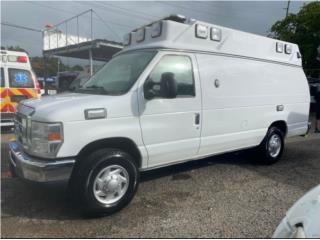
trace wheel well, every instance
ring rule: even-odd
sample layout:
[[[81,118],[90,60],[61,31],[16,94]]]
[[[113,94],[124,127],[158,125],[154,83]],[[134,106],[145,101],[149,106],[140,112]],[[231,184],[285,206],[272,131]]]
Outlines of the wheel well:
[[[77,157],[77,159],[83,159],[84,156],[88,156],[91,153],[99,149],[106,148],[115,148],[120,149],[126,152],[131,155],[136,162],[139,168],[141,167],[142,158],[139,150],[135,143],[130,139],[121,137],[116,137],[118,138],[111,138],[98,140],[90,143],[83,148],[79,153]]]
[[[277,121],[272,123],[270,127],[274,127],[272,126],[279,128],[284,134],[285,136],[287,133],[287,126],[286,122],[282,120],[283,121]]]

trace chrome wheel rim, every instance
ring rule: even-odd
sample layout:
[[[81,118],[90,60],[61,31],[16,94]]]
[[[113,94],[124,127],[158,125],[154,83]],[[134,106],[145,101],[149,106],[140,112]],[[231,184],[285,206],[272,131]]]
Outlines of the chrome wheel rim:
[[[111,165],[101,170],[97,175],[94,181],[93,188],[94,195],[97,201],[103,204],[112,204],[120,200],[125,194],[128,188],[129,182],[129,175],[126,169],[121,166],[117,165]]]
[[[268,142],[268,149],[270,156],[274,158],[278,156],[281,150],[282,144],[281,139],[279,135],[274,134],[274,135],[271,136]]]

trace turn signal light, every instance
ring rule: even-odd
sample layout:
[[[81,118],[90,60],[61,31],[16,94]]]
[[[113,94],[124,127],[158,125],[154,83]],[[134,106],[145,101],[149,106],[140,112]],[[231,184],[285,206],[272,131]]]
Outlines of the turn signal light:
[[[47,139],[49,140],[47,141],[60,141],[61,139],[60,133],[53,133],[49,134]]]

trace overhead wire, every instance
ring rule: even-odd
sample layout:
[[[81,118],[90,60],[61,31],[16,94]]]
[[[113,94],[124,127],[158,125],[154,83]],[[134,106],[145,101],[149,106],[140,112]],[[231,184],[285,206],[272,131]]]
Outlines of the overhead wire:
[[[193,11],[193,12],[195,11],[205,14],[209,16],[212,16],[212,12],[203,11],[203,10],[196,9],[192,7],[181,6],[182,5],[176,4],[171,2],[157,1],[157,3],[170,6],[176,8],[184,9],[189,11]]]
[[[41,2],[40,4],[38,1],[26,1],[27,3],[31,3],[42,7],[50,9],[55,11],[68,13],[69,14],[78,14],[75,12],[71,11],[55,7],[46,5]],[[121,24],[117,22],[112,21],[108,21],[111,23],[115,25],[126,27],[132,28],[132,26],[124,24]],[[102,21],[100,20],[96,18],[96,20]],[[79,3],[78,1],[77,3]]]
[[[8,26],[10,27],[22,29],[31,31],[38,32],[42,33],[42,30],[29,27],[19,25],[11,23],[5,22],[1,22],[1,25]]]
[[[92,10],[96,15],[97,17],[101,19],[101,20],[110,31],[121,41],[122,41],[122,39],[118,34],[117,32],[112,29],[112,27],[110,27],[108,23],[103,20],[103,19],[96,11]]]
[[[117,32],[112,29],[114,28],[112,28],[109,23],[117,25],[124,26],[128,28],[132,28],[133,27],[128,25],[116,23],[109,21],[108,22],[102,18],[95,10],[91,9],[90,9],[71,17],[66,20],[63,21],[56,24],[54,25],[56,26],[61,25],[61,24],[66,22],[66,21],[74,19],[81,15],[82,15],[88,18],[89,17],[91,16],[85,14],[91,11],[92,10],[96,16],[92,18],[96,20],[97,20],[107,27],[110,32],[115,36],[118,41],[122,41],[122,39]],[[35,2],[31,1],[28,2],[31,3],[38,5],[42,7],[48,8],[57,11],[61,11],[70,14],[77,14],[74,12],[58,8],[52,6],[48,6],[42,3]]]
[[[96,4],[96,6],[98,6],[100,10],[108,10],[110,14],[110,11],[116,11],[122,13],[120,14],[125,14],[126,16],[130,15],[136,17],[134,18],[139,18],[141,19],[150,21],[153,18],[141,16],[137,14],[133,13],[133,12],[128,10],[128,11],[116,9],[116,10],[109,7],[102,3],[98,2],[89,2],[91,3],[83,2],[77,2],[78,4],[87,5],[92,7],[92,4]]]
[[[104,3],[106,3],[103,5],[107,5],[114,8],[120,9],[126,11],[132,12],[133,10],[131,9],[125,8],[121,6],[120,8],[120,6],[116,6],[112,4],[109,3],[111,2],[103,2]],[[133,11],[136,13],[146,15],[152,17],[153,19],[155,18],[159,18],[163,16],[156,16],[152,14],[148,13],[135,10]],[[102,3],[101,1],[101,5]]]

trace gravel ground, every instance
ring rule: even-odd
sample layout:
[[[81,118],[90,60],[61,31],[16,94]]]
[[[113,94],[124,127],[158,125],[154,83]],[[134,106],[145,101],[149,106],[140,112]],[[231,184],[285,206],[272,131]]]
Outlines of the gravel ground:
[[[26,183],[16,178],[12,178],[8,170],[7,142],[12,138],[12,134],[1,134],[2,145],[1,160],[1,205],[2,209],[1,218],[1,231],[2,237],[25,237],[41,238],[52,237],[57,238],[66,237],[137,238],[188,238],[192,237],[229,238],[260,238],[271,237],[276,227],[284,216],[287,209],[305,193],[313,187],[320,183],[320,137],[313,134],[307,138],[298,137],[287,141],[286,150],[281,161],[271,166],[263,166],[255,164],[247,159],[246,155],[242,153],[228,154],[152,171],[142,174],[142,180],[135,198],[127,207],[118,213],[108,217],[93,219],[83,219],[72,210],[66,203],[65,184],[49,184],[43,185]]]

